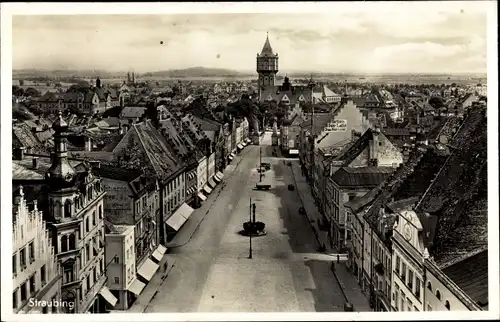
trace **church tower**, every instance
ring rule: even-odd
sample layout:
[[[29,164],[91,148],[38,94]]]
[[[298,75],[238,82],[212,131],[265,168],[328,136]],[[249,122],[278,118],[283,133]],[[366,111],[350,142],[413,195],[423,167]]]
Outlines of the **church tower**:
[[[257,54],[257,67],[256,69],[259,75],[259,80],[258,78],[259,86],[259,92],[262,90],[274,87],[275,85],[275,77],[278,71],[278,53],[274,54],[267,34],[265,43],[260,54]]]

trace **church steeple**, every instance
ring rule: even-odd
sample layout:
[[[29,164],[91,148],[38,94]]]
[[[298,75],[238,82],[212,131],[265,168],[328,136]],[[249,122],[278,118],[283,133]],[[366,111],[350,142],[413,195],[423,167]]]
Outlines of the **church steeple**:
[[[68,126],[67,122],[63,118],[60,110],[57,118],[52,127],[54,131],[54,151],[52,155],[52,164],[45,174],[47,182],[52,190],[57,190],[70,187],[74,181],[76,173],[75,169],[71,166],[68,160],[67,149],[67,134]]]

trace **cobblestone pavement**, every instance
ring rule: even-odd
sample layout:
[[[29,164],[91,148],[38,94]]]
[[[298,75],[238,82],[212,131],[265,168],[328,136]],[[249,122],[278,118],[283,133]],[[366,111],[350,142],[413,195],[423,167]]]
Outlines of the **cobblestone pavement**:
[[[175,265],[159,288],[157,294],[148,305],[146,312],[229,312],[342,311],[345,298],[331,270],[331,259],[328,255],[317,253],[318,243],[309,225],[306,217],[299,214],[300,200],[296,191],[288,191],[287,185],[294,182],[291,172],[283,159],[271,157],[273,149],[270,145],[270,133],[266,133],[262,148],[263,162],[269,162],[273,165],[262,180],[273,185],[270,191],[260,191],[252,190],[260,179],[256,170],[259,160],[259,146],[247,146],[243,152],[244,157],[236,160],[237,166],[232,168],[232,174],[225,173],[225,185],[216,199],[218,191],[214,191],[201,208],[196,211],[171,243],[179,247],[170,248],[168,256],[175,258]],[[256,204],[256,218],[266,223],[266,236],[252,238],[252,259],[249,259],[249,238],[239,235],[243,222],[249,219],[250,197]]]

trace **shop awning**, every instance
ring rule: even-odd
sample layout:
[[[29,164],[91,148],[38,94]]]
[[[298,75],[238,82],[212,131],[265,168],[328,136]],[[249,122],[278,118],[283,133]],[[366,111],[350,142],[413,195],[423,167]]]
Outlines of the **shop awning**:
[[[106,286],[103,286],[99,292],[100,295],[113,307],[115,306],[118,300],[110,291]]]
[[[246,138],[246,142],[249,143],[252,141],[248,138]]]
[[[214,178],[213,178],[208,181],[210,182],[208,182],[212,189],[216,187],[216,181],[215,183]]]
[[[231,154],[228,158],[230,158],[228,159],[232,161],[234,158]]]
[[[146,285],[147,284],[143,283],[137,279],[129,286],[128,290],[138,296],[139,296],[141,292],[142,292]]]
[[[187,220],[179,211],[177,211],[169,217],[166,222],[167,225],[174,230],[177,231],[182,227]]]
[[[243,149],[244,147],[241,143],[236,146],[240,149]]]
[[[214,177],[216,181],[220,181],[218,182],[222,181],[222,180],[224,176],[225,175],[221,172],[217,172]]]
[[[234,157],[233,158],[236,156],[234,152],[233,151],[230,155],[230,157]]]
[[[167,248],[162,245],[159,245],[153,253],[152,256],[153,257],[158,261],[161,261],[164,255],[167,250]]]
[[[208,198],[201,192],[200,193],[199,191],[198,196],[202,201],[204,201]]]
[[[154,274],[155,274],[159,267],[159,265],[155,263],[150,259],[148,257],[138,271],[137,273],[146,280],[150,281]]]
[[[299,154],[299,151],[295,149],[290,149],[289,152],[290,155],[294,155]]]
[[[212,191],[212,189],[207,185],[205,185],[204,190],[207,194],[210,194]]]

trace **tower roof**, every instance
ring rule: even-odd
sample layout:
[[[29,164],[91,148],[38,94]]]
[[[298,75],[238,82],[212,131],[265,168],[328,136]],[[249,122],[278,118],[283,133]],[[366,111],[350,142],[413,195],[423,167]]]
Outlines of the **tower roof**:
[[[268,34],[266,36],[266,40],[261,52],[261,55],[274,55],[273,52],[269,39]]]

